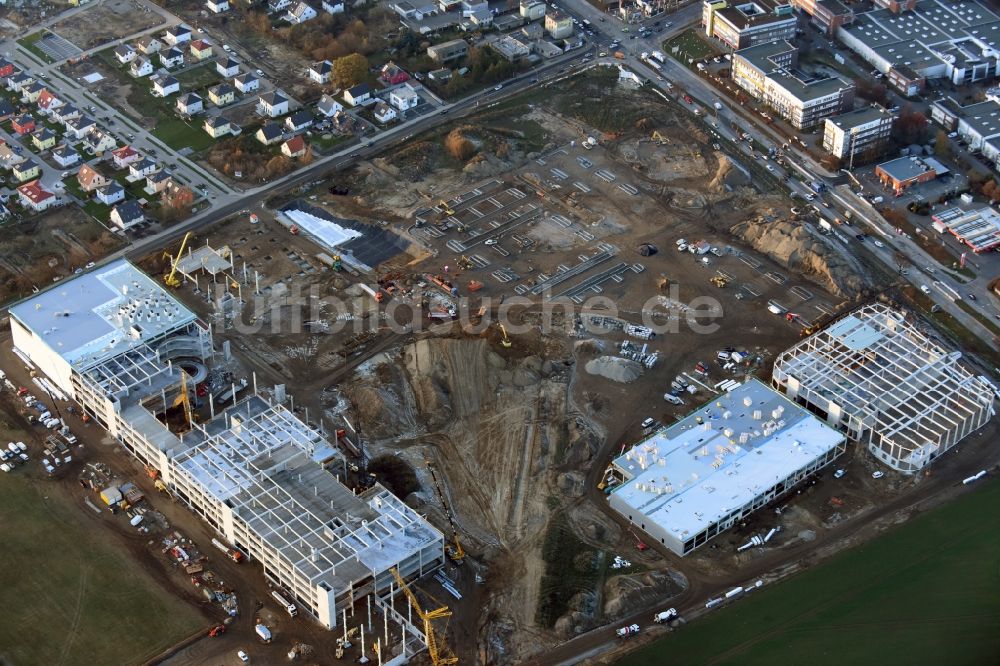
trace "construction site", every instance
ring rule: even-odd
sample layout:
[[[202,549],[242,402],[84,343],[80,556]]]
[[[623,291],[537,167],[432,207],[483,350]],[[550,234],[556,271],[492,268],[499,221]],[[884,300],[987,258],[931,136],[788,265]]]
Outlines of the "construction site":
[[[857,517],[881,515],[900,498],[930,491],[937,479],[895,473],[872,478],[878,461],[839,431],[767,387],[776,358],[878,293],[885,278],[834,249],[776,188],[670,104],[600,74],[584,74],[426,136],[184,238],[139,262],[101,266],[13,308],[14,346],[68,398],[72,398],[177,502],[173,522],[187,506],[194,526],[263,567],[235,574],[254,602],[250,615],[263,605],[287,648],[309,642],[318,664],[365,657],[387,663],[425,653],[436,664],[529,662],[569,639],[661,606],[681,606],[705,591],[758,577],[861,537],[843,532]],[[708,518],[672,504],[692,533],[668,545],[669,525],[659,532],[628,508],[712,493],[739,466],[755,485],[735,506],[715,498]],[[250,631],[234,621],[232,634],[215,642],[193,642],[162,661],[174,665],[206,663]],[[671,474],[672,489],[652,467],[668,461],[712,482],[713,490]],[[629,109],[613,128],[596,106],[610,91]],[[65,308],[55,302],[75,284],[100,295]],[[478,149],[460,161],[445,146],[455,130]],[[109,324],[119,335],[95,336],[92,326],[69,329],[65,316]],[[752,467],[758,456],[781,467],[781,487],[763,487],[774,470]],[[962,435],[977,443],[988,434],[987,418]],[[936,463],[935,469],[968,464],[953,456]]]

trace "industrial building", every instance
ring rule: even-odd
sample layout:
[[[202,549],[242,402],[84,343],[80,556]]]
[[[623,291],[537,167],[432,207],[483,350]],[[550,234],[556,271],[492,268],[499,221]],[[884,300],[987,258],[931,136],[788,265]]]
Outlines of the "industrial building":
[[[918,471],[989,421],[994,412],[992,391],[958,362],[962,354],[948,351],[935,344],[900,311],[884,304],[868,304],[807,338],[777,357],[771,382],[780,391],[856,441],[865,444],[876,458],[903,474]]]
[[[948,232],[974,252],[979,253],[1000,247],[1000,213],[987,206],[972,210],[963,210],[957,207],[948,208],[932,215],[932,227],[940,233]]]
[[[885,109],[877,106],[869,106],[825,119],[824,126],[823,146],[826,151],[843,160],[848,160],[848,168],[879,157],[889,142],[895,117]]]
[[[994,163],[994,168],[1000,169],[1000,101],[1000,90],[994,88],[987,90],[987,100],[963,106],[950,97],[936,101],[931,104],[931,118],[949,132],[955,132],[968,143],[968,149],[973,152],[978,151],[985,157]]]
[[[211,413],[199,424],[191,415],[196,399],[194,386],[208,377],[206,362],[213,355],[211,329],[130,262],[119,260],[59,283],[9,308],[16,353],[47,376],[53,387],[75,401],[151,471],[155,470],[170,491],[217,530],[228,542],[263,564],[265,577],[293,597],[297,605],[327,628],[336,627],[338,615],[358,597],[389,589],[393,566],[405,577],[424,575],[443,563],[443,537],[434,527],[378,484],[357,496],[336,477],[345,463],[340,452],[285,407],[255,394],[238,399],[239,385],[206,399]],[[215,265],[219,256],[207,252],[191,269]]]
[[[710,401],[677,423],[639,442],[613,461],[613,469],[624,481],[609,494],[610,506],[637,527],[678,555],[687,555],[787,491],[845,451],[846,437],[755,378],[751,379]]]
[[[875,176],[881,181],[884,186],[891,188],[896,196],[900,196],[905,190],[915,185],[931,181],[949,172],[948,168],[932,157],[903,156],[877,165],[875,169]]]
[[[718,39],[734,50],[777,41],[790,39],[794,37],[798,21],[791,4],[777,0],[750,0],[743,2],[731,2],[727,0],[703,0],[702,25],[707,36]]]
[[[1000,42],[1000,16],[977,0],[969,0],[959,3],[936,0],[921,0],[914,3],[881,2],[886,8],[857,14],[853,22],[841,26],[835,31],[840,41],[893,81],[892,71],[906,67],[912,70],[914,77],[927,80],[945,78],[957,86],[990,79],[996,76]]]
[[[854,84],[835,77],[816,79],[810,78],[796,70],[798,48],[786,41],[778,41],[742,49],[734,53],[732,61],[732,77],[734,82],[753,97],[763,101],[799,130],[809,128],[821,122],[825,118],[850,110],[853,106],[855,89]]]
[[[854,11],[839,0],[791,0],[791,4],[796,8],[801,10],[810,16],[812,22],[818,27],[829,35],[833,35],[840,26],[851,23],[854,19]]]

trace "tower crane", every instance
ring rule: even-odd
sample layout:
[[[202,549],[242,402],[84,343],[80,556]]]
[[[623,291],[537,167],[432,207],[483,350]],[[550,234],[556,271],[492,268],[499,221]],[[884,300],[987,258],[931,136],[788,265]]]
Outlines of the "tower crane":
[[[164,276],[164,282],[168,287],[176,288],[180,286],[181,282],[176,276],[178,264],[182,257],[185,248],[189,240],[193,236],[193,232],[187,232],[184,237],[176,255],[172,256],[168,253],[164,253],[164,257],[171,260],[171,269],[170,273]]]
[[[456,565],[460,565],[464,562],[465,552],[460,542],[458,534],[458,530],[449,506],[441,489],[440,484],[430,460],[424,460],[433,481],[436,493],[441,503],[452,530],[454,545],[449,543],[445,545],[445,551],[447,555]]]
[[[458,663],[458,659],[443,640],[438,646],[438,638],[433,627],[433,621],[441,619],[445,620],[453,614],[445,605],[429,612],[424,610],[413,592],[404,580],[396,567],[392,567],[390,570],[400,588],[405,594],[413,609],[423,622],[428,650],[433,666],[447,666]]]

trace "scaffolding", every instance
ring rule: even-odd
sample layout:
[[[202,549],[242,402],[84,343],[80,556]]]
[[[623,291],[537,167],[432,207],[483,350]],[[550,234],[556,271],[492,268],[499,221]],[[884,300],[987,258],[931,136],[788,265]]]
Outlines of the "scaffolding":
[[[823,416],[829,424],[846,431],[851,438],[866,444],[873,455],[900,472],[913,473],[989,421],[993,414],[993,396],[989,388],[959,363],[962,353],[946,351],[908,320],[904,312],[882,304],[868,304],[784,352],[776,360],[773,376],[774,387]]]

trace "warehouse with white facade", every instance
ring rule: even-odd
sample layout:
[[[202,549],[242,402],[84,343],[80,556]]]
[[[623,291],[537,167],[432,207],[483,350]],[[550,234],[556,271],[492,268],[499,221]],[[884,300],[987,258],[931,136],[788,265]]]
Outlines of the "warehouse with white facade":
[[[613,471],[624,480],[609,496],[610,506],[637,527],[678,555],[687,555],[787,491],[845,451],[845,435],[828,426],[807,411],[754,378],[713,399],[677,423],[642,440],[613,461]]]
[[[961,352],[949,352],[935,343],[899,310],[884,304],[870,304],[853,312],[780,354],[774,365],[772,384],[794,401],[807,407],[830,425],[846,433],[851,439],[865,444],[875,457],[897,471],[909,474],[918,471],[972,433],[985,425],[994,414],[993,391],[960,364]]]
[[[328,629],[336,626],[340,612],[368,593],[389,590],[393,566],[405,577],[421,576],[443,563],[443,535],[379,484],[357,495],[335,476],[344,463],[340,452],[285,407],[255,394],[238,401],[235,395],[215,412],[216,402],[208,397],[209,412],[202,423],[176,414],[194,392],[192,382],[203,380],[213,351],[211,329],[130,262],[120,260],[66,280],[9,308],[15,349],[88,413],[143,464],[157,471],[172,493],[208,522],[226,540],[263,565],[265,576]]]

